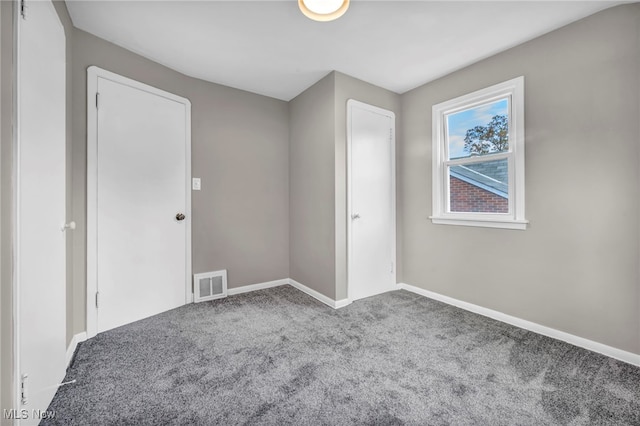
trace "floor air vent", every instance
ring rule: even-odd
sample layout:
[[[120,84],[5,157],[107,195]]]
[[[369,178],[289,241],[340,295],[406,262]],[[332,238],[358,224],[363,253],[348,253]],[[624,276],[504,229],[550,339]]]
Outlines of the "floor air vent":
[[[227,270],[221,270],[219,271],[209,272],[197,274],[194,274],[194,303],[212,300],[225,297],[227,296]]]

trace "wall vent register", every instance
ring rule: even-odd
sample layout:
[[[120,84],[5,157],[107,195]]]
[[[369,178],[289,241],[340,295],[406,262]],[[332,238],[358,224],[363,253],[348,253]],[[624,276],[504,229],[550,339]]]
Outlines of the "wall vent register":
[[[197,274],[194,274],[194,301],[195,303],[213,300],[225,297],[227,296],[227,270],[219,270],[221,271],[216,271]]]

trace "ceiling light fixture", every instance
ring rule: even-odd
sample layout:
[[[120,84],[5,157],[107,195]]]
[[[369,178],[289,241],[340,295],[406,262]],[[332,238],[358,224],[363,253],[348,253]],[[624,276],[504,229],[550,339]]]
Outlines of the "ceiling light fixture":
[[[340,18],[347,10],[349,8],[350,0],[298,0],[298,4],[301,11],[304,15],[313,20],[324,22],[331,21]]]

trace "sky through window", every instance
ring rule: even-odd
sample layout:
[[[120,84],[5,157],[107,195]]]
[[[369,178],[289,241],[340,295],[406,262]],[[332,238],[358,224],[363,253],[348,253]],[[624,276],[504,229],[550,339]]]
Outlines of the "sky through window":
[[[505,98],[498,101],[482,105],[455,113],[447,116],[448,143],[449,151],[449,159],[469,157],[470,153],[464,149],[465,144],[464,139],[467,131],[477,126],[487,126],[495,115],[502,115],[508,117],[508,99]]]

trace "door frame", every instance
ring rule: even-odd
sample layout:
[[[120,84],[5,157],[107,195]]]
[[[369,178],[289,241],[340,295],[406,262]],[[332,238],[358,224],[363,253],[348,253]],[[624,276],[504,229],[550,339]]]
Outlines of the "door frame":
[[[87,223],[87,273],[86,312],[87,338],[94,337],[97,333],[97,319],[98,311],[96,307],[97,275],[97,165],[98,110],[97,105],[99,99],[96,95],[98,91],[98,79],[102,78],[175,101],[185,105],[186,138],[186,174],[185,178],[186,192],[185,224],[186,228],[186,249],[185,304],[193,302],[193,297],[191,281],[192,262],[191,243],[191,111],[191,104],[189,100],[154,87],[128,78],[103,69],[96,66],[90,66],[87,70]]]
[[[12,214],[11,221],[11,258],[12,269],[11,274],[12,296],[12,357],[12,388],[13,392],[11,396],[13,407],[17,408],[21,407],[21,391],[20,387],[21,383],[20,373],[21,369],[20,356],[20,297],[19,274],[20,260],[18,255],[19,251],[19,228],[20,206],[19,192],[20,188],[20,160],[19,156],[20,146],[20,131],[21,117],[18,98],[21,80],[20,75],[21,70],[20,63],[21,54],[20,43],[20,31],[21,19],[19,7],[16,2],[12,2],[13,36],[13,49],[12,107],[13,111],[12,122],[12,160],[11,207]],[[19,424],[19,420],[14,420],[12,424]]]
[[[352,273],[353,269],[351,263],[353,258],[352,254],[353,248],[352,221],[351,217],[352,213],[352,186],[353,182],[352,175],[352,112],[353,108],[362,109],[391,118],[391,132],[390,136],[392,147],[390,160],[391,164],[391,241],[389,242],[391,246],[393,266],[392,281],[389,285],[388,291],[392,291],[396,288],[397,280],[396,227],[396,136],[395,113],[391,111],[350,98],[347,102],[347,213],[346,217],[347,223],[347,286],[348,300],[353,301]]]

